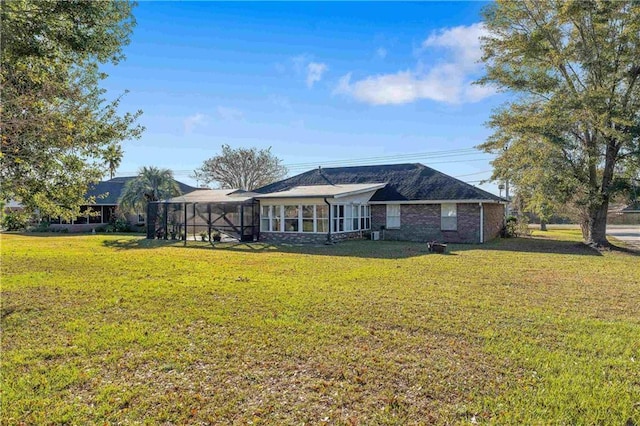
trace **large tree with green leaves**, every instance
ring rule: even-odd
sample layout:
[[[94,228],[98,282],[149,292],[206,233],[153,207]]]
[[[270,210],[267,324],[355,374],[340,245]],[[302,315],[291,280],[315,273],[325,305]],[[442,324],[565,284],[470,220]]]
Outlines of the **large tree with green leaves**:
[[[486,151],[498,154],[494,177],[513,180],[516,186],[531,185],[547,185],[541,192],[551,199],[569,203],[580,213],[584,238],[587,243],[606,246],[606,218],[609,201],[616,191],[624,189],[624,168],[640,162],[640,29],[640,3],[632,1],[576,1],[529,0],[523,1],[498,0],[483,11],[488,35],[483,39],[484,58],[488,73],[479,83],[493,85],[503,90],[515,93],[516,97],[494,113],[490,122],[495,134],[481,147]]]
[[[180,195],[181,191],[178,184],[174,179],[171,170],[167,169],[163,169],[151,166],[152,167],[142,167],[139,171],[138,176],[126,183],[118,201],[120,210],[130,213],[141,212],[146,212],[148,202],[158,201],[174,197]]]
[[[2,30],[0,83],[2,92],[0,177],[2,181],[0,199],[17,199],[30,211],[39,210],[43,215],[73,217],[79,213],[79,206],[88,202],[84,197],[89,184],[100,180],[105,171],[104,161],[109,147],[118,146],[121,141],[139,136],[143,129],[135,122],[141,112],[120,114],[118,110],[121,96],[108,101],[99,83],[108,76],[99,67],[106,63],[116,64],[123,59],[122,47],[127,44],[135,21],[132,15],[132,3],[125,1],[77,1],[17,0],[1,2],[0,11]]]
[[[215,183],[222,188],[229,188],[251,190],[261,187],[281,179],[287,174],[287,170],[280,159],[271,153],[271,149],[245,148],[232,148],[228,145],[223,145],[221,154],[204,161],[201,167],[194,171],[193,177],[201,180],[206,184]]]

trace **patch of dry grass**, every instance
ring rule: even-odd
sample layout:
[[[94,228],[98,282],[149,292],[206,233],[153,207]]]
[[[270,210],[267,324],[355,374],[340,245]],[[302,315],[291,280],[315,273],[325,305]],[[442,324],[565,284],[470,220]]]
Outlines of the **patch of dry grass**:
[[[128,236],[2,236],[2,423],[236,423],[388,424],[492,422],[501,423],[640,424],[640,257],[618,252],[597,253],[579,244],[577,230],[557,230],[532,239],[503,240],[480,246],[454,246],[450,255],[427,254],[422,244],[356,241],[329,247],[282,247],[223,244],[214,249],[204,243],[151,242]]]

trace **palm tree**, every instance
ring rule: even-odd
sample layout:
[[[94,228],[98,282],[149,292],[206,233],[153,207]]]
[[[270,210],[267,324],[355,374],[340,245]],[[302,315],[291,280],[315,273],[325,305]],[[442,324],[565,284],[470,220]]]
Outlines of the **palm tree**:
[[[120,209],[126,212],[144,212],[149,202],[170,198],[181,194],[180,188],[174,179],[171,170],[151,166],[141,168],[137,177],[127,182],[119,199]]]
[[[113,179],[113,177],[122,160],[123,152],[121,146],[117,144],[110,144],[104,152],[104,162],[107,166],[110,174],[110,179]]]

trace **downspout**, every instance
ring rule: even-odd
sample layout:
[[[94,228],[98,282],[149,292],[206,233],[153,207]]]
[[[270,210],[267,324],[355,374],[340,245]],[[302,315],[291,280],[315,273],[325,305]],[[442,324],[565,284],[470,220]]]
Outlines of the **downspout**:
[[[328,202],[326,197],[325,196],[324,201],[328,207],[328,225],[327,244],[328,244],[332,242],[331,228],[332,221],[331,214],[331,204]]]
[[[484,243],[484,214],[483,203],[481,202],[479,203],[480,209],[480,244]]]

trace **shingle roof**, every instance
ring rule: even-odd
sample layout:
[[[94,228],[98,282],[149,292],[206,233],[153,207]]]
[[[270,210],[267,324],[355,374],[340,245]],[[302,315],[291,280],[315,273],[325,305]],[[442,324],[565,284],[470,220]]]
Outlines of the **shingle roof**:
[[[375,193],[370,201],[446,200],[481,200],[504,201],[500,197],[480,189],[433,169],[418,163],[406,164],[380,165],[315,169],[260,188],[254,191],[260,193],[269,193],[289,190],[295,186],[312,185],[326,185],[387,182],[386,186]]]
[[[86,195],[88,197],[95,197],[95,205],[115,205],[119,203],[117,201],[124,187],[127,182],[136,178],[134,175],[129,177],[118,177],[105,181],[99,182],[91,186]],[[183,194],[191,192],[198,189],[177,181],[176,181],[180,189]]]

